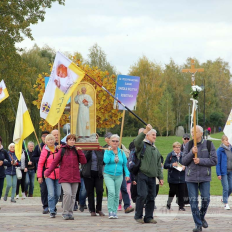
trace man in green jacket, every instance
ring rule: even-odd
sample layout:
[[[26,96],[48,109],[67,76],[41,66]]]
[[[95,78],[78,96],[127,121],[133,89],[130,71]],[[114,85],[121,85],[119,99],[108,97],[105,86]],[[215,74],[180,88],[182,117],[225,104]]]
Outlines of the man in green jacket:
[[[154,204],[154,200],[156,193],[156,176],[159,180],[161,185],[163,185],[163,177],[161,163],[161,156],[158,150],[155,146],[154,143],[156,139],[156,130],[152,129],[152,125],[148,124],[143,132],[138,135],[134,141],[136,149],[136,154],[138,159],[140,159],[140,155],[142,151],[143,156],[141,158],[141,163],[139,171],[137,177],[137,189],[136,210],[134,219],[140,223],[153,223],[153,224],[157,223],[153,218]],[[145,215],[142,219],[143,213],[143,207],[146,199]]]

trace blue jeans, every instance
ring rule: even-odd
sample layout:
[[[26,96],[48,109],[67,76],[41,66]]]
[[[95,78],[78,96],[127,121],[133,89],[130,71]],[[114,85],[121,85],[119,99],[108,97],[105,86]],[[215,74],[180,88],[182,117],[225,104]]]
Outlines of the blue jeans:
[[[84,180],[85,179],[81,178],[81,186],[79,194],[79,203],[82,207],[83,206],[86,204],[86,197],[87,195],[85,185]]]
[[[130,205],[130,200],[129,195],[127,191],[127,183],[125,179],[125,175],[123,175],[123,179],[121,187],[121,191],[122,197],[124,204],[124,209],[127,209]]]
[[[17,176],[15,175],[6,175],[7,185],[5,195],[9,196],[8,195],[9,191],[12,186],[11,196],[11,199],[15,199],[14,198],[16,192],[17,180]]]
[[[34,170],[28,170],[26,178],[26,192],[28,192],[28,184],[29,186],[29,195],[33,195],[34,186],[35,172]]]
[[[48,192],[48,204],[50,213],[56,213],[56,212],[55,208],[61,193],[61,186],[58,182],[58,179],[53,179],[47,178],[45,179],[46,183]]]
[[[141,172],[139,172],[137,176],[137,190],[136,209],[134,218],[137,219],[142,219],[143,215],[143,209],[145,201],[146,201],[145,211],[144,222],[146,223],[153,219],[154,205],[154,199],[156,195],[156,178],[154,177],[149,177],[144,174]]]
[[[208,206],[210,201],[210,182],[208,181],[206,182],[197,183],[187,182],[187,184],[189,197],[189,201],[191,206],[192,215],[196,226],[202,226],[202,221],[204,218],[207,211]],[[198,204],[198,190],[200,190],[201,196],[201,208],[199,211]]]
[[[225,175],[221,176],[221,182],[223,189],[223,203],[227,204],[228,203],[228,199],[230,195],[232,192],[232,170],[231,172],[227,172],[227,175]]]

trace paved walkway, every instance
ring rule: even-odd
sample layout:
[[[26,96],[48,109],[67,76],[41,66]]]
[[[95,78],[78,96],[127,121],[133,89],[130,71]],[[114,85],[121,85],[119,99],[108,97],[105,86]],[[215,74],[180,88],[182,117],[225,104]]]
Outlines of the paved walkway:
[[[24,200],[20,199],[15,203],[11,203],[9,197],[7,202],[1,200],[0,203],[1,208],[0,213],[0,232],[10,231],[25,232],[50,231],[54,232],[59,231],[65,232],[72,231],[105,231],[110,232],[133,231],[137,232],[144,231],[173,232],[192,231],[194,225],[191,213],[190,207],[186,207],[186,212],[179,212],[176,204],[172,203],[172,211],[167,211],[165,207],[167,196],[163,195],[159,195],[156,200],[157,209],[154,213],[157,224],[138,224],[133,220],[134,212],[126,214],[122,211],[118,212],[119,219],[108,219],[108,217],[91,217],[87,209],[83,212],[78,211],[74,213],[75,219],[74,221],[66,221],[61,218],[61,203],[58,204],[58,214],[56,218],[52,219],[47,215],[43,215],[40,200],[40,198],[28,198]],[[224,209],[221,203],[221,197],[211,197],[211,203],[207,214],[206,219],[209,224],[209,228],[203,230],[203,231],[216,232],[221,232],[232,231],[232,210],[224,210]],[[104,198],[103,205],[103,212],[107,213],[107,202]]]

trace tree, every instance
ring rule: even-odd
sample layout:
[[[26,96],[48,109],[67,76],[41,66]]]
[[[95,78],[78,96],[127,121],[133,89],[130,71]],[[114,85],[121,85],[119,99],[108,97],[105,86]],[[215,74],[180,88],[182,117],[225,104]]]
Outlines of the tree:
[[[88,56],[89,60],[86,62],[92,67],[97,67],[101,70],[104,71],[108,71],[109,75],[111,75],[116,74],[116,70],[114,66],[113,66],[107,61],[107,57],[105,53],[102,49],[101,47],[96,44],[95,44],[89,49],[89,53]]]

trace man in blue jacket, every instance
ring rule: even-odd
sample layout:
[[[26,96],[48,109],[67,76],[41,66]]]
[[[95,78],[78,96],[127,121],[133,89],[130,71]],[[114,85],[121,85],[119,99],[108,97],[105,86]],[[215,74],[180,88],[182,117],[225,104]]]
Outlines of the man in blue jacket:
[[[196,136],[197,146],[194,146],[192,140],[186,144],[185,148],[183,153],[182,162],[186,167],[185,174],[185,179],[187,184],[190,204],[193,217],[196,227],[192,230],[195,232],[202,231],[202,227],[207,229],[208,225],[206,221],[205,217],[210,200],[210,191],[211,171],[211,167],[217,165],[217,157],[215,148],[212,142],[202,139],[203,133],[203,127],[196,125]],[[199,211],[198,204],[198,190],[201,194],[201,208]],[[197,153],[197,158],[193,158],[195,153]],[[193,127],[191,132],[193,138]]]

